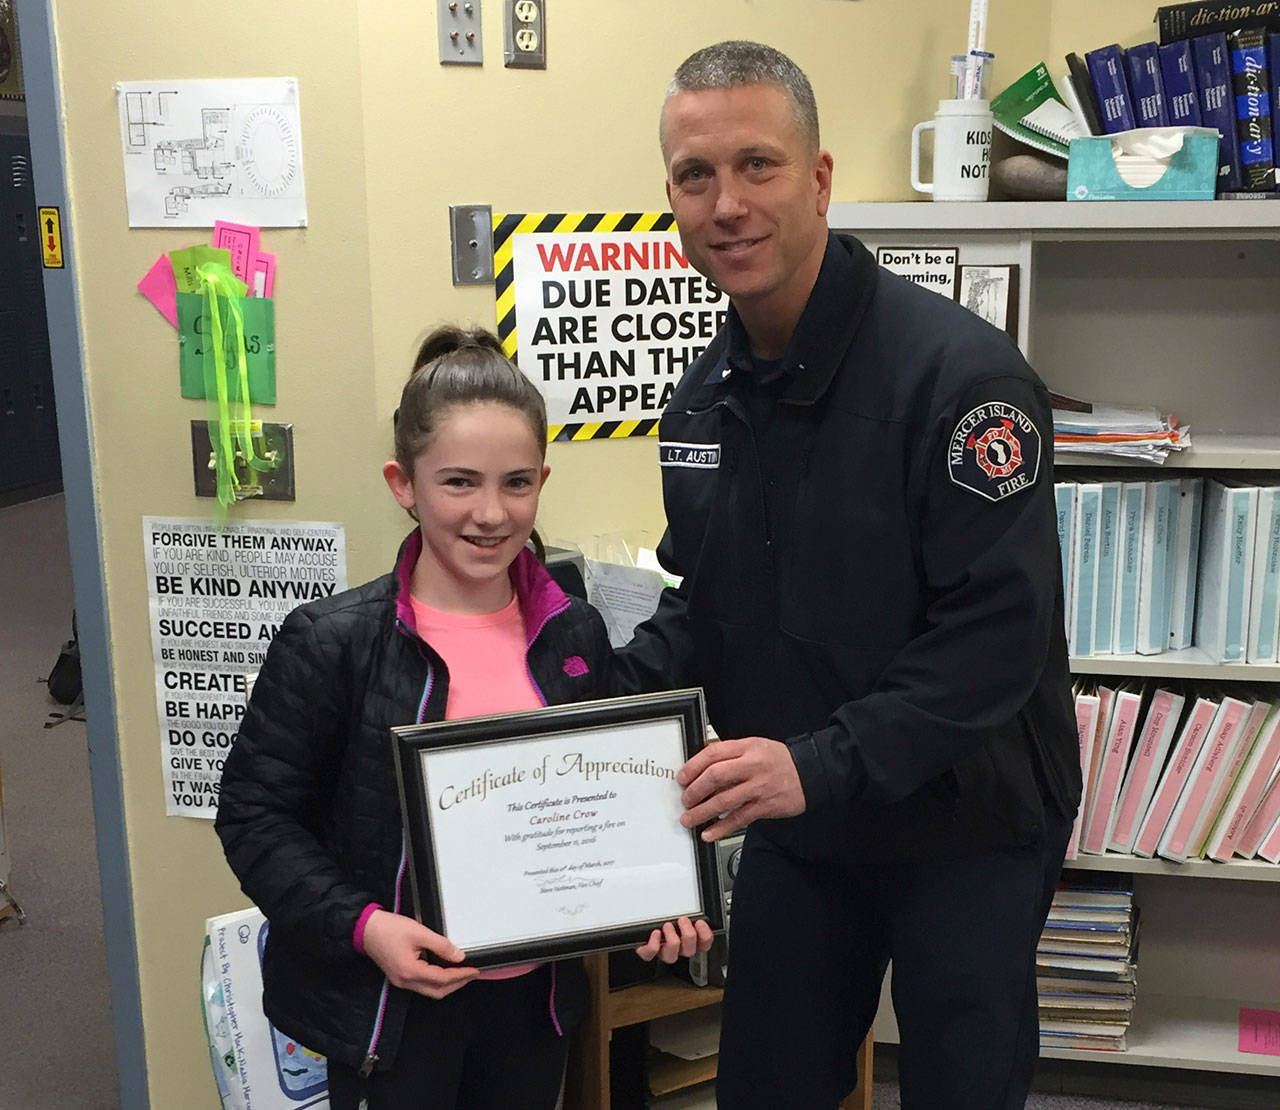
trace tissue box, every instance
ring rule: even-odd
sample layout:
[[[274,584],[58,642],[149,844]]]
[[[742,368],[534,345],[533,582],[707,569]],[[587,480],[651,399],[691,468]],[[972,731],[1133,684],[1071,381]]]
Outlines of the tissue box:
[[[262,1010],[261,957],[269,925],[261,912],[254,908],[207,919],[202,962],[202,1006],[214,1074],[224,1110],[301,1110],[328,1106],[327,1065],[324,1058],[287,1038],[269,1023]]]
[[[1141,128],[1111,135],[1072,139],[1069,146],[1067,200],[1210,200],[1214,199],[1217,176],[1219,135],[1213,128]],[[1126,180],[1117,164],[1113,144],[1121,148],[1121,160],[1126,161],[1125,148],[1132,148],[1131,162],[1146,184],[1133,184]],[[1182,139],[1178,148],[1165,157],[1144,157],[1139,153],[1154,140]]]

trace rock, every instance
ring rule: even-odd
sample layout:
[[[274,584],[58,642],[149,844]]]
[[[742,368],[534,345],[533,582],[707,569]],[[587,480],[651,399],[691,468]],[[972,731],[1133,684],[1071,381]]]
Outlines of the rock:
[[[995,161],[991,174],[991,199],[1020,200],[1066,200],[1067,166],[1065,161],[1037,154],[1018,153]]]

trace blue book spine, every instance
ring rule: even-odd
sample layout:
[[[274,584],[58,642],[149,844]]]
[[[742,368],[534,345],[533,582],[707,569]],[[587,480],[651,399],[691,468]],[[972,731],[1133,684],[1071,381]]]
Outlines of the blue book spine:
[[[1261,490],[1259,497],[1253,592],[1254,598],[1251,608],[1248,662],[1275,662],[1280,654],[1280,542],[1280,487],[1266,487]]]
[[[1071,614],[1071,576],[1070,571],[1073,536],[1073,524],[1076,484],[1071,482],[1054,483],[1058,536],[1062,567],[1062,580],[1064,604],[1064,612]]]
[[[1220,134],[1218,192],[1241,190],[1240,158],[1229,53],[1225,34],[1220,32],[1193,38],[1192,45],[1203,125],[1217,129]]]
[[[1101,493],[1101,486],[1095,483],[1083,483],[1078,486],[1076,513],[1076,524],[1073,548],[1073,572],[1075,596],[1070,651],[1073,655],[1088,656],[1094,653],[1094,620],[1098,574],[1097,558]]]
[[[1164,89],[1157,44],[1152,41],[1133,46],[1123,54],[1136,123],[1138,127],[1170,126],[1170,117],[1166,106]]]
[[[1191,45],[1189,40],[1183,40],[1158,47],[1166,106],[1170,124],[1176,126],[1201,126],[1202,122]]]
[[[1178,580],[1181,586],[1182,596],[1179,606],[1180,627],[1171,627],[1171,647],[1184,649],[1193,643],[1195,603],[1203,505],[1203,479],[1182,479],[1181,502],[1179,512],[1179,520],[1189,506],[1190,522],[1185,534],[1186,546],[1185,551],[1180,544],[1177,557],[1180,561]],[[1180,527],[1180,540],[1183,535]]]
[[[1230,32],[1227,37],[1230,48],[1243,188],[1249,191],[1266,191],[1275,187],[1275,169],[1268,69],[1264,30],[1258,26]]]
[[[1137,125],[1124,69],[1122,51],[1117,43],[1085,53],[1085,57],[1105,133],[1113,133],[1131,129]]]
[[[1280,136],[1280,34],[1270,34],[1267,45],[1269,61],[1269,83],[1271,91],[1272,126],[1273,148],[1276,141]]]
[[[1251,525],[1256,523],[1256,496],[1251,498],[1248,490],[1233,490],[1229,501],[1230,523],[1230,539],[1224,652],[1224,661],[1244,661],[1246,656],[1246,640],[1251,581],[1253,538]]]
[[[1143,538],[1143,552],[1140,573],[1138,639],[1137,650],[1139,654],[1155,654],[1167,650],[1169,638],[1169,613],[1171,594],[1169,578],[1172,532],[1175,524],[1179,482],[1175,479],[1150,481]]]
[[[1097,554],[1098,570],[1094,622],[1094,654],[1108,654],[1112,652],[1119,538],[1120,505],[1122,484],[1118,482],[1106,482],[1101,485]]]
[[[1114,629],[1112,637],[1113,652],[1117,654],[1134,654],[1136,650],[1142,554],[1142,536],[1147,488],[1145,482],[1130,482],[1123,485],[1121,498],[1118,563]]]

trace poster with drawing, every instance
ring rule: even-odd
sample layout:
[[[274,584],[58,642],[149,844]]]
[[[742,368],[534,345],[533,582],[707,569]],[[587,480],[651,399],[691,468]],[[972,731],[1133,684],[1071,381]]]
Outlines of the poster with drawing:
[[[292,78],[251,78],[247,79],[120,82],[116,87],[130,227],[212,227],[217,219],[264,227],[291,227],[307,225],[298,82]]]

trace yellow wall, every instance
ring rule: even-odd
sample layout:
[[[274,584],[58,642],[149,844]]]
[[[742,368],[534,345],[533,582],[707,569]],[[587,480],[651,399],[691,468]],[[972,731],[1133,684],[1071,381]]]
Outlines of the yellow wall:
[[[122,0],[109,9],[75,0],[52,0],[66,125],[70,220],[78,259],[86,376],[98,489],[151,1100],[155,1107],[215,1107],[213,1084],[203,1065],[195,970],[204,918],[244,905],[207,822],[165,817],[140,523],[143,515],[207,517],[211,502],[192,497],[187,421],[204,415],[202,403],[178,398],[174,333],[133,288],[159,253],[203,239],[199,230],[128,230],[113,82],[154,78],[296,76],[300,82],[310,226],[264,231],[264,247],[278,253],[277,328],[279,402],[271,416],[295,424],[297,503],[252,504],[236,512],[245,518],[341,521],[347,528],[350,579],[359,582],[383,570],[406,523],[382,488],[378,465],[389,449],[389,418],[417,337],[438,320],[493,322],[492,289],[451,285],[447,225],[449,203],[489,203],[495,211],[654,210],[665,206],[655,125],[663,87],[673,67],[696,47],[727,36],[767,40],[794,55],[814,80],[839,200],[907,200],[907,135],[945,93],[948,57],[964,45],[968,7],[958,0],[697,0],[559,0],[549,6],[547,71],[506,70],[501,63],[501,4],[483,3],[486,63],[482,69],[438,66],[433,2],[398,0],[225,0],[212,12]],[[655,539],[662,529],[653,440],[554,446],[541,523],[549,538],[586,540],[605,531]],[[1126,36],[1151,4],[993,1],[990,46],[997,54],[996,89],[1042,58]]]

